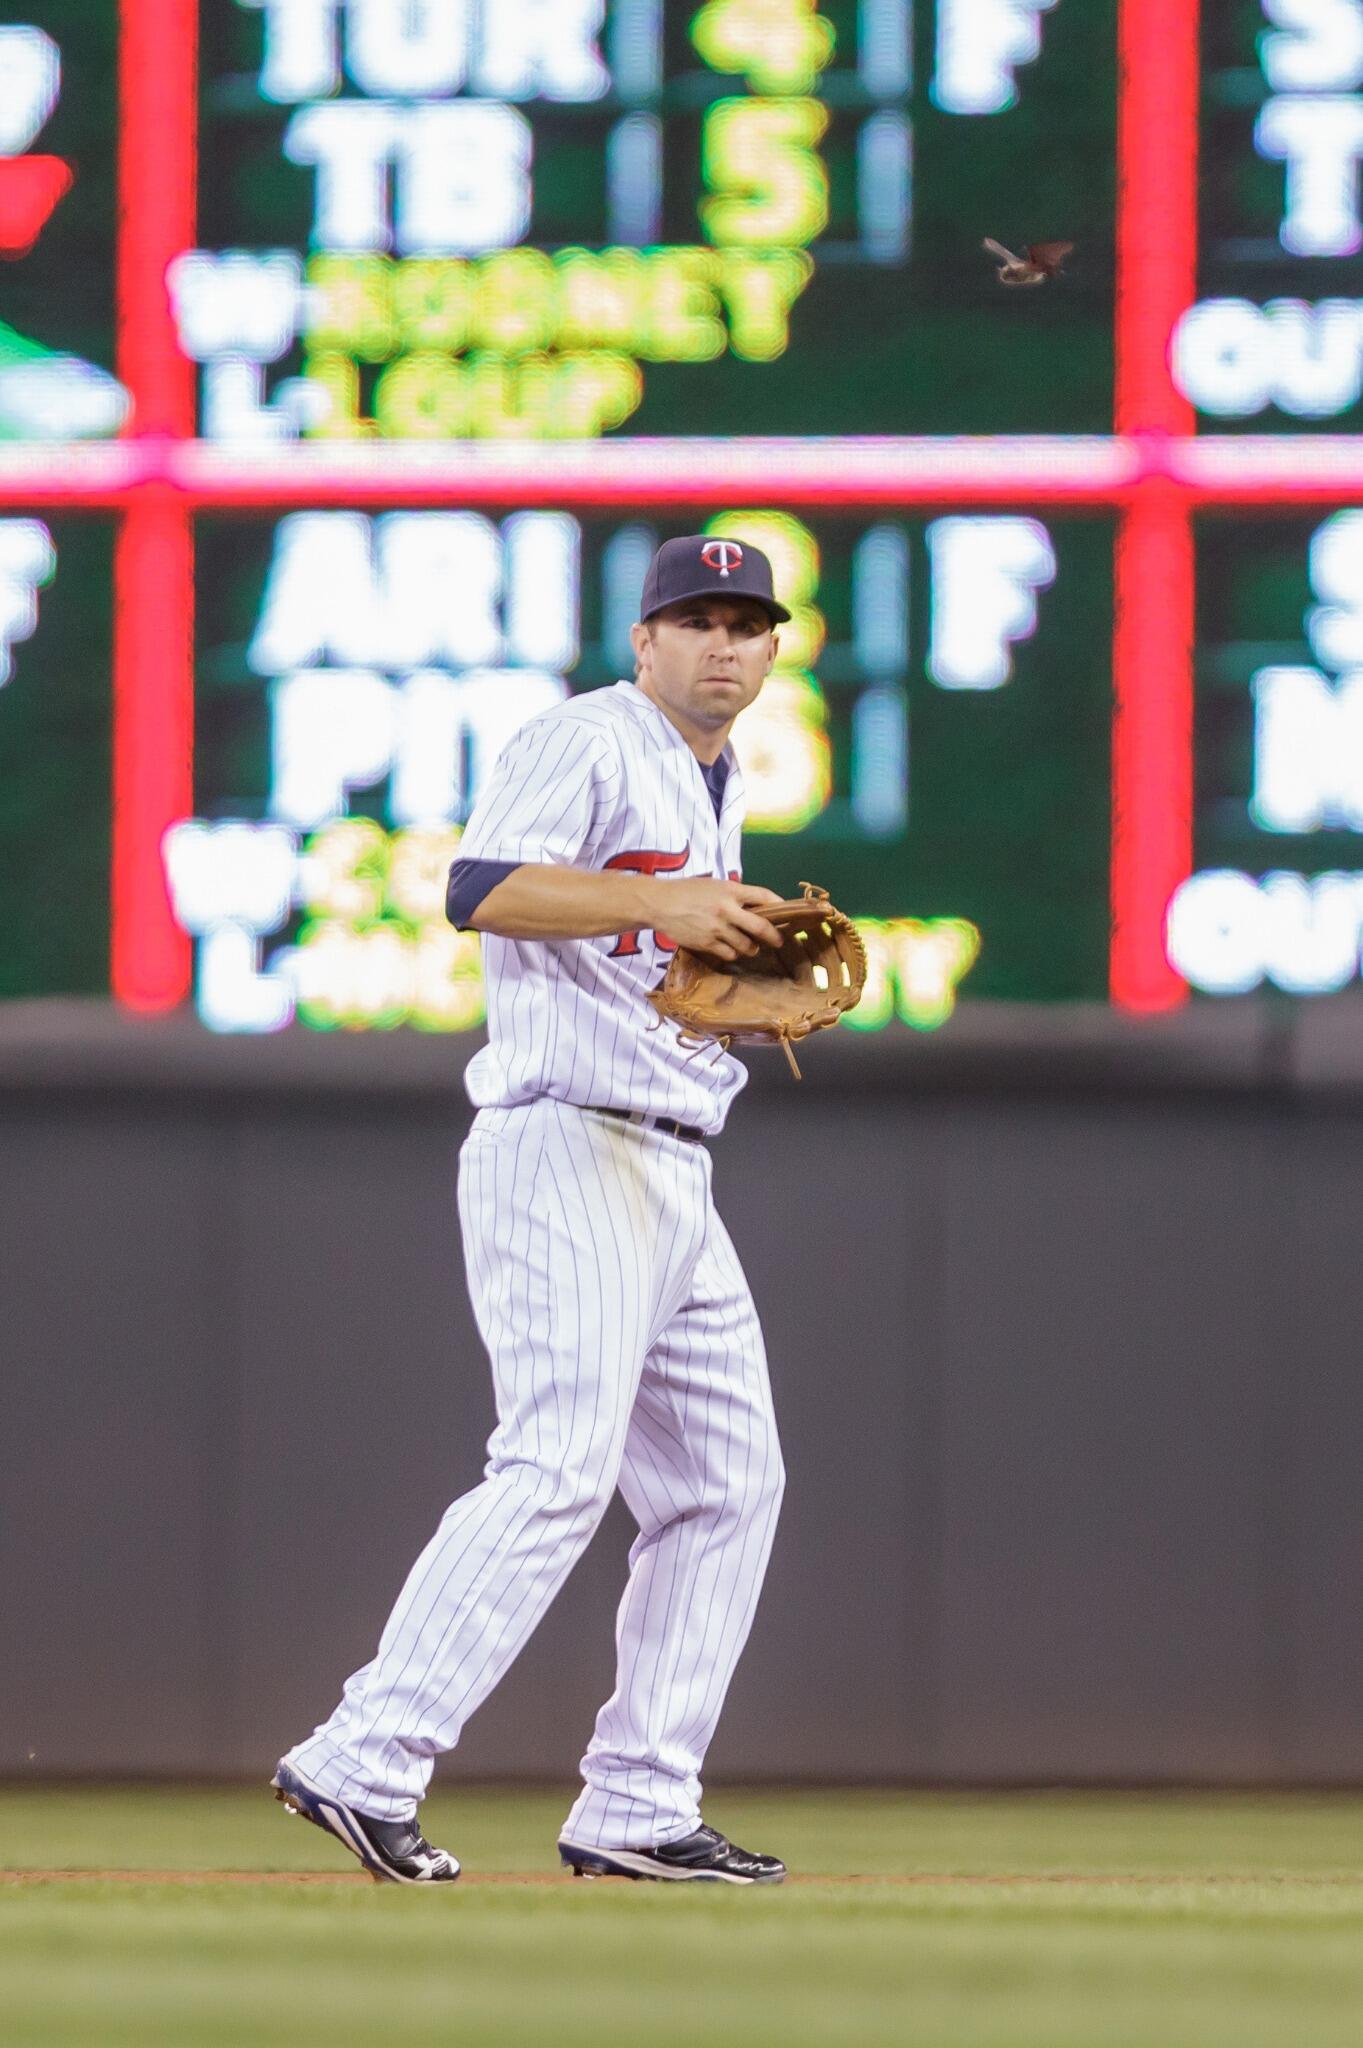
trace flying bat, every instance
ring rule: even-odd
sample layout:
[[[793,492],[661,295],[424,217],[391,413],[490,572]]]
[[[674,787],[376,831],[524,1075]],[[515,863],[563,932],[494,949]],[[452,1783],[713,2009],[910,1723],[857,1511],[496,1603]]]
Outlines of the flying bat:
[[[1047,279],[1061,274],[1063,260],[1072,253],[1075,245],[1065,241],[1053,241],[1027,246],[1025,256],[1019,257],[993,239],[985,237],[983,247],[1002,262],[997,276],[1007,286],[1028,286],[1043,284]]]

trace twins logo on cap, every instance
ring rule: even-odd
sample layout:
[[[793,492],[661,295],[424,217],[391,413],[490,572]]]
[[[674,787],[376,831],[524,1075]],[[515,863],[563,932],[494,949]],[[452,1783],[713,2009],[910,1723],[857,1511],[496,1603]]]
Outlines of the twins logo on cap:
[[[712,540],[702,549],[700,559],[705,566],[717,572],[722,578],[726,578],[743,563],[743,550],[736,542]]]

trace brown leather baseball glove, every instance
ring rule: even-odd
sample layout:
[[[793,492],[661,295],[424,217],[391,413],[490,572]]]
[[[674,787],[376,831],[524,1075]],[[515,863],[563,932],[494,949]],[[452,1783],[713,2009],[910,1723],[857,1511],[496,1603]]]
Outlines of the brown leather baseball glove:
[[[764,946],[756,954],[729,962],[702,951],[680,946],[673,956],[663,983],[647,997],[662,1018],[679,1025],[683,1041],[780,1044],[797,1079],[801,1077],[790,1043],[834,1024],[860,1000],[866,980],[866,957],[861,939],[850,920],[832,905],[825,890],[803,882],[801,898],[758,907],[760,915],[784,934],[780,950]]]

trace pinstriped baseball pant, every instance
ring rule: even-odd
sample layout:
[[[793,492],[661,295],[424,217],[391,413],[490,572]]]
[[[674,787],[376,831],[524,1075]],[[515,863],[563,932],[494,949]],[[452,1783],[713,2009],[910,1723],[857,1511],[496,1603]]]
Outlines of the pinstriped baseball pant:
[[[641,1846],[681,1838],[699,1824],[700,1770],[755,1610],[772,1542],[784,1479],[760,1327],[736,1253],[713,1205],[706,1147],[544,1099],[520,1108],[481,1111],[461,1155],[458,1200],[474,1315],[491,1358],[498,1415],[482,1483],[451,1506],[403,1585],[373,1661],[352,1676],[335,1714],[289,1756],[327,1790],[375,1818],[408,1817],[427,1788],[435,1756],[455,1746],[463,1725],[511,1665],[589,1540],[618,1485],[639,1527],[617,1623],[617,1682],[582,1761],[584,1785],[564,1832],[583,1846]]]

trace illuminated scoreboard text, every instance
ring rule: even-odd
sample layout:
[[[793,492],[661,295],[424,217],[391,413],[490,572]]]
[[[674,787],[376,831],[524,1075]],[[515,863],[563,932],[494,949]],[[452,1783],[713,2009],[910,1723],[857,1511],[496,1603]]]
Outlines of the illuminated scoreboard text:
[[[1198,797],[1195,872],[1175,894],[1169,920],[1171,957],[1194,987],[1214,995],[1244,994],[1265,985],[1294,994],[1328,994],[1358,980],[1363,945],[1363,510],[1349,508],[1312,521],[1205,524],[1199,536],[1204,579],[1197,722]]]
[[[1172,358],[1175,379],[1210,426],[1279,414],[1285,424],[1337,420],[1356,409],[1363,394],[1363,191],[1363,0],[1252,0],[1252,4],[1206,8],[1203,83],[1203,230],[1199,297],[1175,329]]]
[[[170,271],[180,345],[201,364],[201,431],[231,443],[340,439],[579,438],[615,432],[808,433],[921,430],[959,409],[961,425],[1101,429],[1111,414],[1110,321],[1099,266],[1065,286],[1070,360],[1062,378],[1051,346],[1061,309],[1008,305],[980,250],[980,232],[1096,234],[1111,190],[1101,174],[1076,192],[1037,156],[1024,220],[1000,219],[1001,183],[980,165],[979,127],[1002,118],[1030,154],[1044,122],[1110,156],[1114,89],[1110,36],[1053,0],[938,0],[935,26],[907,1],[720,0],[666,10],[659,0],[511,0],[402,9],[380,0],[234,0],[204,13],[202,248],[183,254]],[[961,355],[961,319],[977,329],[976,360]]]

